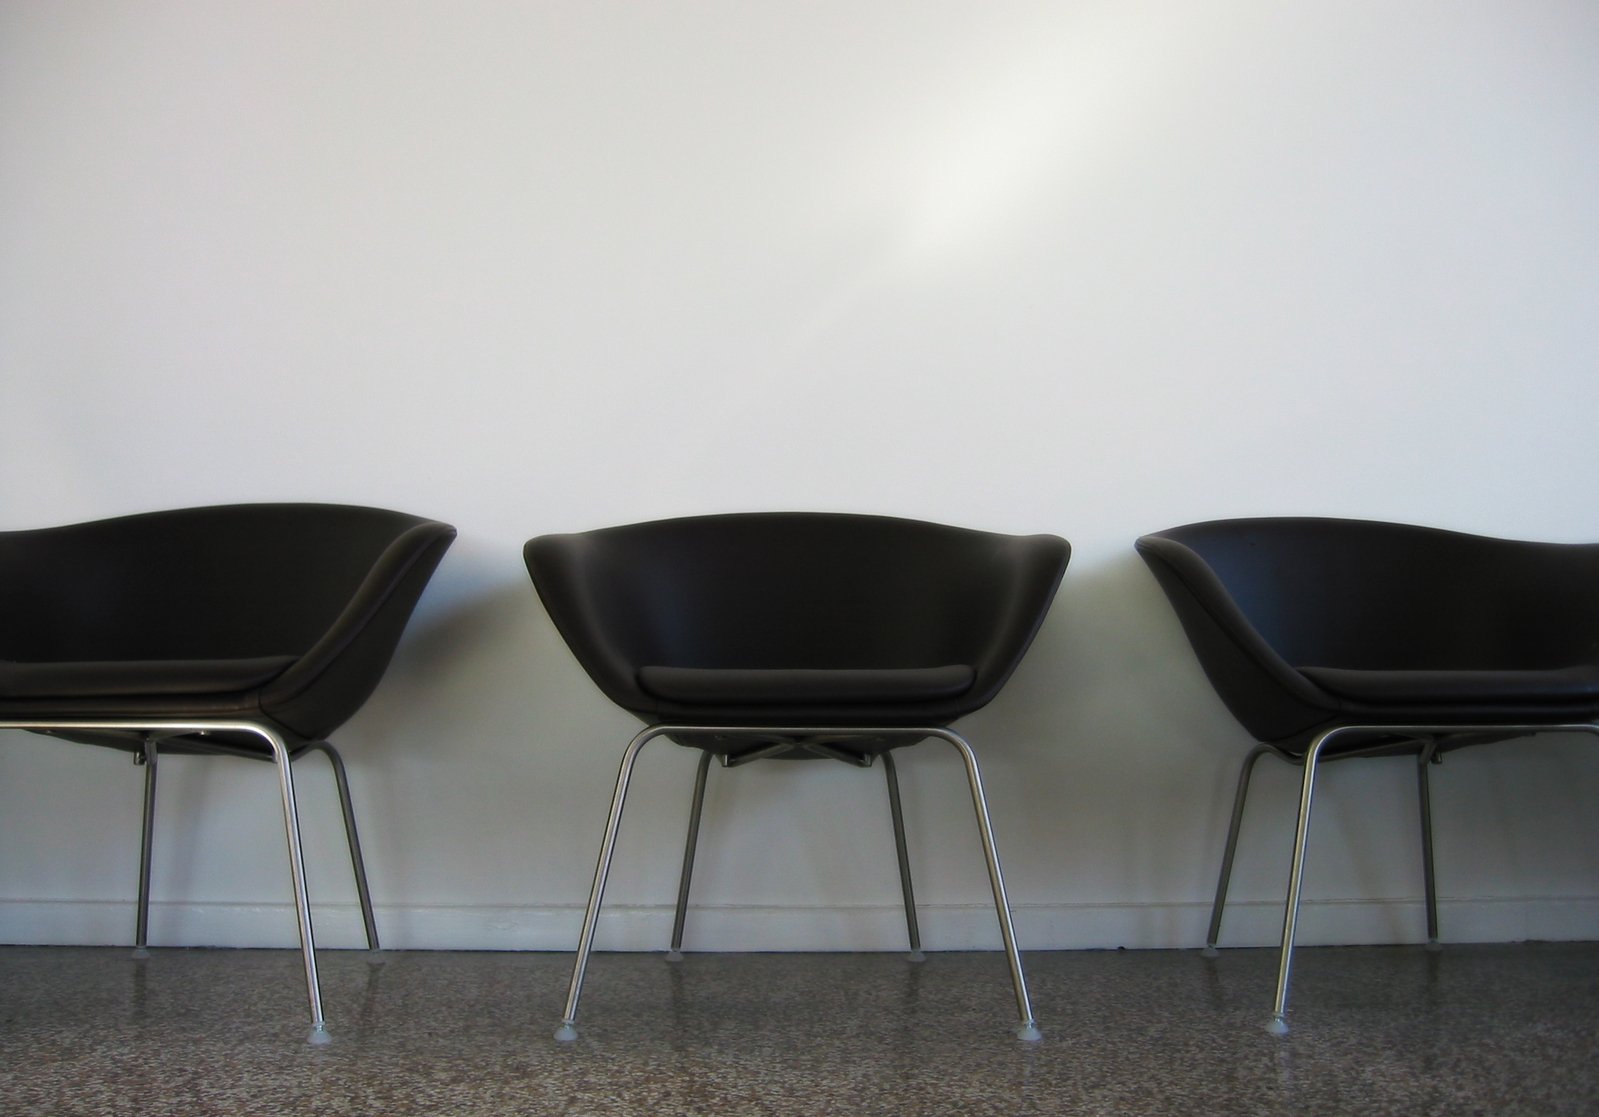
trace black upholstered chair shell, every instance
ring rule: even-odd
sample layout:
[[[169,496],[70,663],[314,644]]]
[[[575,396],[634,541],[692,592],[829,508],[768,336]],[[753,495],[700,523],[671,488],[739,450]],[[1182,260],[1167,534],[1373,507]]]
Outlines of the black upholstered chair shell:
[[[376,950],[377,939],[343,763],[326,738],[363,704],[382,677],[414,606],[455,533],[448,525],[380,509],[316,504],[261,504],[180,509],[51,528],[0,532],[0,726],[130,751],[145,765],[145,809],[135,945],[140,954],[146,948],[155,781],[158,755],[176,753],[231,755],[273,762],[277,766],[315,1043],[326,1039],[298,831],[291,761],[313,750],[327,755],[336,775],[369,945]]]
[[[533,539],[524,548],[528,570],[547,611],[579,662],[607,696],[646,723],[625,752],[591,894],[559,1038],[573,1038],[577,1005],[632,766],[641,746],[661,736],[701,751],[669,958],[679,955],[707,772],[712,757],[729,767],[762,758],[830,758],[868,767],[883,758],[913,957],[920,951],[892,751],[931,738],[952,744],[965,760],[1025,1037],[1036,1037],[974,753],[949,723],[987,704],[1010,677],[1047,613],[1070,554],[1066,542],[1053,536],[1011,536],[888,517],[813,513],[752,513],[684,518]]]
[[[1399,524],[1321,518],[1261,518],[1197,523],[1141,537],[1136,547],[1166,593],[1208,677],[1226,706],[1260,744],[1243,761],[1207,941],[1207,951],[1214,952],[1249,783],[1256,761],[1268,754],[1303,767],[1303,777],[1271,1029],[1283,1031],[1306,840],[1318,763],[1347,757],[1410,754],[1417,758],[1429,944],[1438,940],[1428,767],[1450,750],[1552,732],[1599,731],[1599,545],[1520,542]]]

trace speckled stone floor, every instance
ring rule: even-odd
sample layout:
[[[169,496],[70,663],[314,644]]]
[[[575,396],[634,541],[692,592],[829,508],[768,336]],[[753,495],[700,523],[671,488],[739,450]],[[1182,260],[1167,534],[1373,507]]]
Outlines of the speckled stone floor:
[[[1210,962],[1194,951],[1029,953],[1025,961],[1044,1040],[1028,1045],[1011,1036],[1014,1008],[1001,954],[934,954],[918,966],[897,955],[694,955],[673,966],[657,955],[596,954],[590,967],[575,1044],[553,1041],[571,957],[528,953],[389,953],[375,966],[361,952],[322,953],[323,992],[334,1043],[308,1046],[299,959],[294,951],[159,950],[140,963],[126,949],[0,948],[0,1114],[42,1114],[654,1114],[1051,1114],[1225,1115],[1236,1114],[1599,1114],[1599,944],[1452,946],[1435,955],[1410,946],[1301,950],[1287,1038],[1263,1031],[1275,968],[1274,951],[1233,950]]]

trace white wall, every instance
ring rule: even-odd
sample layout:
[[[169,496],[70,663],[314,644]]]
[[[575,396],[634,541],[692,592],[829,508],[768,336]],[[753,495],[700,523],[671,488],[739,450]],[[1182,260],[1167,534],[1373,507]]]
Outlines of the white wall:
[[[1214,699],[1130,542],[1141,532],[1216,515],[1345,514],[1552,540],[1598,539],[1599,167],[1599,7],[1581,0],[874,3],[220,3],[0,1],[0,527],[19,528],[206,502],[313,499],[386,505],[450,520],[461,529],[378,696],[337,738],[350,760],[382,928],[391,946],[571,948],[619,752],[635,725],[587,684],[536,603],[518,557],[527,536],[685,513],[765,508],[863,510],[1069,537],[1077,549],[1055,612],[1006,694],[964,724],[983,756],[1024,947],[1199,943],[1235,769],[1249,742]],[[878,776],[811,764],[719,773],[712,785],[691,947],[896,947],[897,885]],[[1599,923],[1599,870],[1591,814],[1599,764],[1577,741],[1452,756],[1435,781],[1447,937],[1591,937]],[[0,743],[0,940],[124,942],[130,937],[140,779],[122,756],[12,734]],[[175,943],[293,943],[273,786],[266,769],[180,758],[163,767],[154,938]],[[1394,760],[1329,771],[1311,854],[1307,941],[1416,939],[1420,888],[1409,766]],[[957,762],[930,747],[903,761],[914,858],[930,946],[997,943]],[[658,947],[665,939],[694,754],[646,750],[601,944]],[[1238,868],[1228,942],[1269,942],[1283,888],[1293,774],[1266,769]],[[314,758],[300,774],[318,924],[330,946],[358,940],[332,799]]]

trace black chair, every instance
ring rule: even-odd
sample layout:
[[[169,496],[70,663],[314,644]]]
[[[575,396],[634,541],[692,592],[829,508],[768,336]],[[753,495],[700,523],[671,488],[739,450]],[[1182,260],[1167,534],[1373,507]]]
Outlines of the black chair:
[[[1552,732],[1599,732],[1599,545],[1564,545],[1499,540],[1422,527],[1337,519],[1265,518],[1198,523],[1141,537],[1136,546],[1170,600],[1205,671],[1226,706],[1259,743],[1242,766],[1205,949],[1213,956],[1250,779],[1259,757],[1270,754],[1304,769],[1270,1031],[1282,1033],[1315,776],[1320,762],[1362,756],[1416,756],[1429,947],[1437,949],[1438,927],[1428,768],[1450,750]]]
[[[549,614],[574,654],[606,696],[647,723],[625,750],[599,857],[558,1039],[574,1039],[577,1006],[632,768],[643,745],[662,736],[700,752],[669,959],[679,957],[706,778],[712,757],[728,768],[763,758],[829,758],[868,768],[881,756],[887,779],[912,956],[921,956],[892,751],[931,738],[951,744],[964,760],[1018,1006],[1020,1036],[1037,1039],[975,756],[948,723],[989,703],[1010,676],[1043,621],[1069,558],[1067,542],[1052,536],[1017,537],[876,516],[806,513],[753,513],[678,519],[532,539],[524,549],[529,573]]]
[[[164,511],[62,527],[0,533],[0,728],[30,730],[64,739],[126,750],[145,767],[144,817],[135,944],[141,957],[147,944],[152,828],[158,755],[178,753],[229,755],[276,763],[312,1021],[311,1042],[326,1043],[290,762],[312,750],[327,755],[336,777],[369,947],[379,947],[343,762],[326,737],[360,707],[378,683],[421,593],[456,532],[448,525],[379,509],[308,504],[263,504]]]

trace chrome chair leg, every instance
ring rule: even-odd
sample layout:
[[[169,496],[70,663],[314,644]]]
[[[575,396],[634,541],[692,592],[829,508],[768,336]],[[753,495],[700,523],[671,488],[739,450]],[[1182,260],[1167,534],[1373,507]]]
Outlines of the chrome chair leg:
[[[703,750],[697,768],[677,901],[670,947],[666,959],[674,962],[682,960],[681,947],[685,927],[687,906],[696,851],[708,774],[712,753]]]
[[[1316,769],[1322,755],[1336,737],[1345,732],[1411,737],[1420,740],[1439,734],[1479,732],[1526,735],[1559,732],[1599,734],[1599,723],[1556,724],[1528,724],[1419,726],[1345,725],[1326,730],[1314,739],[1305,756],[1300,801],[1285,909],[1278,977],[1272,1016],[1265,1028],[1275,1034],[1287,1034],[1288,1028],[1285,1017],[1309,825],[1313,800]],[[1435,925],[1435,888],[1432,870],[1430,780],[1424,767],[1434,759],[1436,740],[1423,745],[1418,791],[1423,819],[1424,859],[1428,882],[1431,934]]]
[[[153,839],[158,753],[157,745],[150,735],[146,733],[141,740],[141,752],[136,755],[136,760],[144,766],[144,790],[140,864],[136,918],[135,945],[132,957],[138,959],[148,958],[148,930]]]
[[[1223,911],[1241,827],[1245,805],[1254,767],[1262,755],[1275,751],[1264,745],[1258,745],[1245,758],[1239,775],[1228,833],[1203,953],[1207,957],[1216,957]]]
[[[1288,891],[1285,908],[1278,976],[1272,1016],[1265,1029],[1274,1034],[1286,1034],[1288,1030],[1285,1015],[1305,856],[1313,798],[1316,770],[1322,751],[1340,730],[1336,728],[1324,732],[1316,738],[1305,755],[1299,810],[1291,861]]]
[[[296,913],[312,1022],[308,1041],[320,1046],[330,1042],[321,1003],[314,944],[291,765],[291,753],[284,739],[274,730],[259,722],[222,720],[213,721],[84,719],[78,720],[35,721],[23,719],[0,720],[0,729],[53,730],[131,730],[144,735],[142,741],[171,736],[193,736],[200,739],[212,734],[250,734],[265,742],[277,770]],[[222,746],[214,751],[260,757],[258,753]]]
[[[980,835],[988,868],[1002,938],[1011,972],[1019,1017],[1016,1033],[1022,1040],[1033,1041],[1043,1038],[1032,1012],[1015,938],[1009,906],[976,757],[971,747],[960,735],[949,729],[936,729],[929,734],[949,742],[961,755],[964,762]]]
[[[1418,757],[1417,777],[1426,909],[1427,949],[1433,951],[1440,950],[1437,896],[1435,870],[1429,767],[1435,761],[1437,741],[1431,739]]]
[[[251,724],[249,729],[266,741],[271,750],[278,773],[296,911],[312,1019],[309,1041],[314,1045],[325,1045],[331,1041],[323,1015],[317,971],[313,933],[291,765],[292,759],[287,745],[277,733],[262,726]]]
[[[358,833],[346,768],[341,756],[329,741],[310,742],[306,747],[322,752],[328,759],[332,768],[338,792],[355,882],[369,951],[376,952],[380,949],[373,908]]]
[[[575,1040],[578,1035],[575,1025],[578,1003],[596,928],[600,908],[633,767],[642,746],[666,731],[663,727],[650,727],[639,732],[628,745],[619,770],[605,832],[580,935],[569,991],[561,1022],[554,1034],[554,1038],[563,1042]]]
[[[896,767],[891,751],[883,751],[882,757],[888,790],[889,802],[905,910],[909,944],[909,961],[922,962],[926,957],[922,950],[914,898],[903,819],[901,800]]]
[[[643,728],[628,745],[621,762],[577,948],[569,990],[562,1019],[553,1037],[560,1042],[577,1039],[576,1015],[628,789],[637,757],[643,746],[658,736],[726,733],[727,727],[659,725]],[[1014,933],[1009,906],[976,757],[969,744],[958,734],[946,728],[895,729],[895,733],[911,739],[935,737],[946,741],[961,754],[966,770],[975,814],[989,872],[1001,934],[1013,982],[1019,1019],[1015,1034],[1028,1041],[1042,1038],[1032,1013]],[[788,727],[738,727],[746,732],[790,736],[803,735],[807,730]],[[837,733],[877,736],[877,730],[841,728]]]

